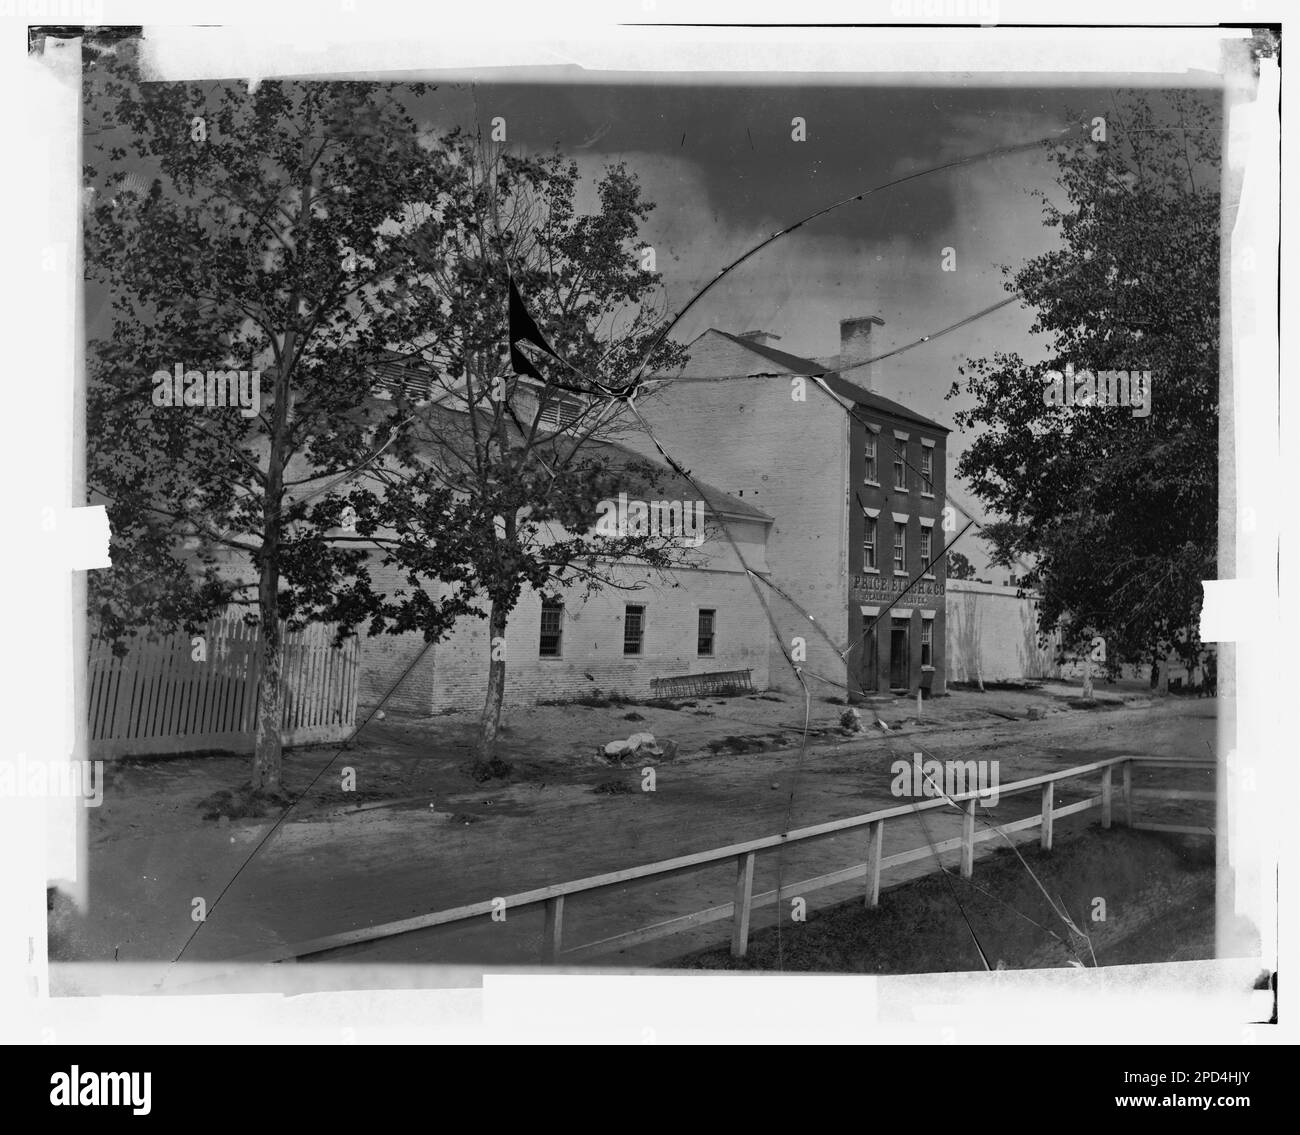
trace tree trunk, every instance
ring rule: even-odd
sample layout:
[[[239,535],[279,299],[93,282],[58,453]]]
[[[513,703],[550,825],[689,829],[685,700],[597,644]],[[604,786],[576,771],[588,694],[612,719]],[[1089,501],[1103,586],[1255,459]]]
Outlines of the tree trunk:
[[[1159,676],[1156,692],[1158,696],[1166,696],[1169,690],[1170,668],[1168,657],[1167,655],[1160,665]]]
[[[1082,682],[1082,698],[1086,700],[1090,700],[1094,698],[1093,686],[1092,661],[1090,648],[1085,648],[1084,659],[1084,668]]]
[[[285,331],[275,368],[274,403],[271,409],[267,471],[263,503],[259,590],[259,609],[261,636],[258,719],[256,724],[251,779],[253,791],[281,795],[283,739],[281,734],[283,657],[277,601],[280,572],[279,549],[285,465],[289,454],[289,425],[293,374],[297,362],[300,334],[297,325],[292,323]],[[309,168],[304,172],[300,185],[302,197],[294,227],[296,252],[305,260],[313,194],[312,176]],[[295,318],[301,301],[296,285],[287,310]]]
[[[503,701],[506,665],[505,637],[507,618],[505,605],[494,599],[489,618],[489,633],[490,656],[487,690],[480,720],[477,759],[482,766],[494,761]]]
[[[287,392],[277,383],[274,423],[263,517],[262,551],[259,584],[260,650],[259,654],[258,715],[255,730],[251,785],[256,792],[279,793],[281,789],[282,749],[281,719],[282,715],[282,678],[283,660],[278,607],[280,511],[283,475],[279,439],[282,435],[286,416]]]
[[[263,563],[259,591],[259,607],[261,627],[260,667],[258,691],[259,707],[256,725],[251,784],[254,790],[273,793],[280,791],[283,747],[281,729],[282,701],[282,648],[279,620],[275,597],[278,590],[278,572],[275,564],[268,560]]]
[[[255,791],[279,793],[281,784],[282,750],[281,720],[282,708],[282,648],[277,600],[280,574],[279,551],[285,441],[289,400],[287,375],[277,375],[264,503],[259,585],[260,647],[259,706],[250,784]],[[286,336],[286,358],[293,345],[293,335]]]

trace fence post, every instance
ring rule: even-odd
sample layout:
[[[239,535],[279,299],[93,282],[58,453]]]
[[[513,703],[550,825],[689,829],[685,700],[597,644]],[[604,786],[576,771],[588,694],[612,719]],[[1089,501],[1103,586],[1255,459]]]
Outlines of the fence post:
[[[975,814],[978,798],[974,796],[963,802],[960,873],[962,878],[971,878],[973,874],[975,822]]]
[[[1049,781],[1043,785],[1042,796],[1041,848],[1046,851],[1051,851],[1053,842],[1054,800],[1055,781]]]
[[[1113,766],[1108,766],[1102,770],[1101,799],[1101,822],[1103,829],[1110,829],[1112,825],[1112,779]]]
[[[1125,826],[1132,827],[1133,823],[1132,771],[1132,761],[1125,761],[1122,767],[1122,787],[1124,822]]]
[[[544,924],[542,948],[542,963],[554,963],[559,956],[562,944],[564,896],[560,895],[545,901],[544,908]]]
[[[731,956],[740,958],[746,955],[752,902],[752,892],[755,852],[748,852],[737,857],[737,874],[734,899],[734,915],[731,948]]]
[[[865,907],[876,908],[879,904],[879,887],[881,864],[883,853],[883,838],[884,820],[876,820],[868,825],[868,845],[866,867]]]

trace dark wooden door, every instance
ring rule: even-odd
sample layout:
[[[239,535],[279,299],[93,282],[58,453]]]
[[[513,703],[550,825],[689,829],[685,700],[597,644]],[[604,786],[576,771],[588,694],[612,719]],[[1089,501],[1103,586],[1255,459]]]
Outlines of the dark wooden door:
[[[891,628],[890,637],[890,688],[898,689],[907,687],[909,670],[908,650],[909,628],[906,624],[895,623]]]

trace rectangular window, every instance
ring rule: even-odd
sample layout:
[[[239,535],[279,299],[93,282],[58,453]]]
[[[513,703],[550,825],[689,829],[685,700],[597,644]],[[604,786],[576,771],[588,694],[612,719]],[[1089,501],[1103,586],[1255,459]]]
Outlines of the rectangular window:
[[[927,527],[923,527],[920,534],[920,545],[923,573],[930,574],[931,560],[931,542],[932,530]]]
[[[932,666],[933,620],[926,619],[921,622],[921,666]]]
[[[894,487],[899,490],[906,491],[907,487],[905,469],[905,450],[906,442],[900,439],[895,439],[895,455],[893,464],[894,472]]]
[[[714,652],[714,639],[715,633],[716,611],[712,609],[701,609],[699,613],[697,643],[697,654],[701,656],[712,656]]]
[[[560,600],[545,599],[542,604],[540,626],[539,657],[561,657],[562,629],[564,606]]]
[[[873,571],[877,569],[876,554],[877,530],[877,519],[870,517],[864,517],[863,557],[864,570]]]
[[[894,538],[893,559],[895,572],[905,573],[905,561],[906,557],[905,542],[906,524],[895,522],[894,529]]]
[[[865,451],[864,472],[864,479],[868,484],[878,484],[877,455],[877,441],[875,436],[868,428],[864,444]]]
[[[932,447],[927,446],[922,448],[921,459],[922,492],[927,495],[933,495],[933,451]]]
[[[645,607],[641,605],[629,605],[625,606],[624,635],[624,646],[623,651],[625,655],[642,655],[643,645],[645,625]]]

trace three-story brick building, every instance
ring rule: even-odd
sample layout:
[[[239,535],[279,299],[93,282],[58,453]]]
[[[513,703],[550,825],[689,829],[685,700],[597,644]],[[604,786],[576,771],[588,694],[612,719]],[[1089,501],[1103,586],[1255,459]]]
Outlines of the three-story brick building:
[[[772,685],[792,690],[798,685],[784,654],[800,664],[810,677],[869,694],[945,688],[944,568],[938,556],[944,545],[943,510],[948,428],[870,390],[869,368],[852,365],[870,356],[870,331],[882,321],[868,317],[841,321],[841,352],[832,360],[804,359],[771,346],[777,337],[761,331],[735,335],[710,328],[690,344],[690,361],[680,373],[662,377],[644,401],[643,412],[655,437],[681,465],[774,518],[767,545],[767,612],[756,600],[753,618],[776,624],[770,673]],[[629,432],[623,443],[653,456],[658,452],[650,438]],[[852,382],[831,367],[846,368]]]

